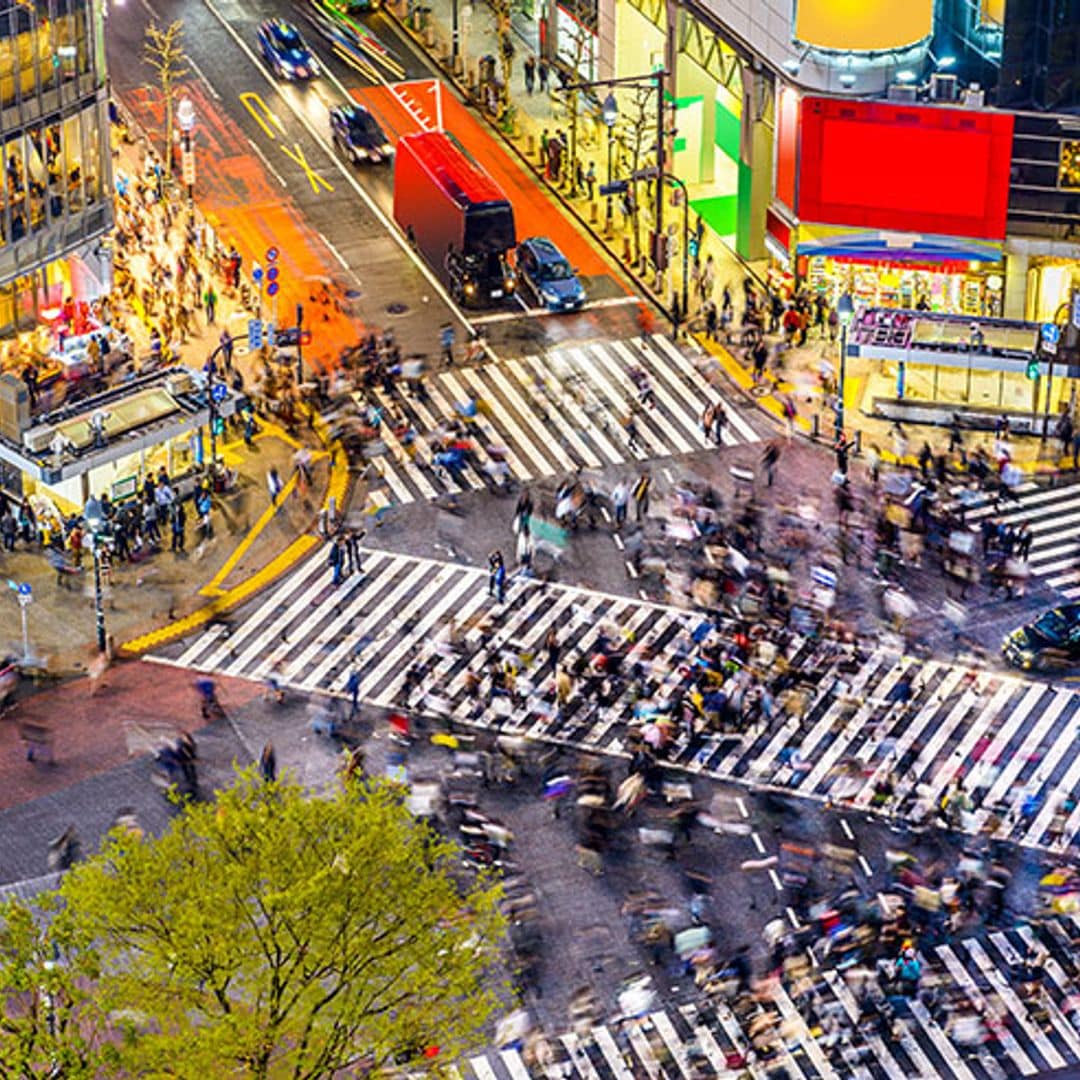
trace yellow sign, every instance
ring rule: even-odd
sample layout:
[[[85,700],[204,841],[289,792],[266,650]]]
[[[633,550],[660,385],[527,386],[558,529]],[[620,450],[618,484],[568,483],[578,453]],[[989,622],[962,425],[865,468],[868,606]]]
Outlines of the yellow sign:
[[[905,47],[929,37],[933,30],[933,0],[797,0],[795,38],[802,43],[819,48],[843,52],[861,52],[887,50]]]

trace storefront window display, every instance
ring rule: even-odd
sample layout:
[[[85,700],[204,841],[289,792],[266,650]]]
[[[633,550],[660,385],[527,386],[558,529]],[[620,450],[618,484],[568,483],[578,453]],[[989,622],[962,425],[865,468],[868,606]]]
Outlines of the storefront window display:
[[[899,262],[894,263],[864,262],[824,256],[799,259],[806,284],[813,294],[823,293],[832,305],[846,292],[858,303],[870,307],[914,309],[976,317],[998,317],[1002,314],[1004,280],[1001,271],[992,265],[987,270],[982,263],[971,264],[960,262],[926,263]]]

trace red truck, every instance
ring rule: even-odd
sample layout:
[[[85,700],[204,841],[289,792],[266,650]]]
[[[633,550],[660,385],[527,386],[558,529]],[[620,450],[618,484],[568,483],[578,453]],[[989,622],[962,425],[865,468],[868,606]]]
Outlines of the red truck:
[[[507,253],[516,246],[516,237],[512,205],[494,181],[467,155],[450,135],[444,132],[422,132],[403,136],[397,144],[394,171],[394,218],[410,239],[436,269],[444,272],[455,301],[475,304],[501,300],[512,294],[516,282],[507,260]]]

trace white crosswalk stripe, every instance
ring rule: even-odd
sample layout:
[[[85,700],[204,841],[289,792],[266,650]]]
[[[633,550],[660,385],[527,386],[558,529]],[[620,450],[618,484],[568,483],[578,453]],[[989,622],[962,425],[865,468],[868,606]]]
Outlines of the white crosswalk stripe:
[[[421,435],[407,448],[384,420],[378,431],[385,452],[374,458],[391,502],[401,504],[485,486],[482,470],[490,446],[504,447],[511,476],[522,482],[582,469],[685,454],[712,448],[716,445],[703,431],[700,420],[707,404],[723,401],[727,419],[722,434],[724,446],[758,441],[760,437],[738,407],[708,383],[689,357],[660,335],[623,341],[592,341],[551,350],[548,354],[434,373],[426,379],[427,398],[387,393],[377,386],[365,392],[385,413],[406,417]],[[468,462],[455,479],[434,463],[434,454],[422,435],[436,429],[439,420],[458,418],[471,393],[482,405],[477,422],[476,463]],[[622,425],[631,403],[637,401],[638,389],[631,374],[636,370],[647,373],[655,404],[635,409],[638,440],[631,448]]]
[[[1048,976],[1036,1002],[1015,986],[1015,973],[1026,947],[1034,941],[1033,931],[1024,928],[979,935],[923,950],[923,984],[941,986],[953,999],[954,1017],[966,1012],[1003,1018],[997,1039],[976,1047],[963,1041],[962,1026],[943,1021],[919,999],[894,998],[893,1038],[885,1038],[839,970],[825,969],[815,988],[812,1020],[804,1021],[788,993],[778,987],[741,1021],[721,998],[656,1010],[637,1020],[600,1023],[586,1036],[564,1034],[547,1040],[551,1055],[531,1068],[518,1049],[504,1048],[470,1056],[462,1070],[463,1080],[515,1080],[540,1075],[585,1080],[631,1080],[750,1076],[760,1080],[782,1069],[787,1076],[816,1080],[862,1075],[889,1080],[974,1080],[985,1077],[1027,1076],[1076,1064],[1080,1057],[1080,1034],[1068,1015],[1073,986],[1052,950],[1044,966]],[[785,1025],[772,1060],[754,1054],[751,1024],[759,1028],[763,1010]],[[835,1014],[845,1035],[829,1037],[819,1018]]]
[[[997,507],[989,498],[973,504],[967,515],[968,521],[981,524],[984,519],[991,518],[1015,526],[1023,522],[1030,524],[1032,539],[1029,566],[1032,574],[1046,579],[1048,585],[1060,589],[1068,599],[1080,599],[1080,481],[1071,482],[1047,489],[1029,482],[1018,489],[1015,500],[1003,500]]]
[[[364,700],[382,706],[405,706],[447,721],[492,727],[612,754],[625,752],[629,736],[649,725],[651,713],[681,715],[680,702],[694,699],[698,666],[684,663],[693,641],[711,625],[705,616],[667,605],[511,576],[504,606],[493,603],[483,569],[378,551],[365,552],[363,574],[349,574],[337,588],[331,586],[325,550],[320,550],[234,627],[212,626],[183,649],[178,664],[261,680],[273,674],[304,690],[342,693],[353,665],[359,673]],[[808,641],[793,635],[779,642],[788,662],[787,682],[808,702],[800,720],[788,719],[778,705],[771,721],[753,711],[744,730],[722,727],[729,685],[705,688],[693,728],[682,721],[662,755],[679,767],[715,777],[772,784],[797,795],[906,815],[934,810],[962,778],[968,805],[959,825],[980,832],[996,817],[999,834],[1030,845],[1064,848],[1080,833],[1080,805],[1062,803],[1065,796],[1080,801],[1080,693],[1015,676],[900,655],[880,647],[869,651]],[[565,663],[589,659],[602,635],[617,646],[629,646],[617,677],[599,697],[583,670],[568,703],[555,707],[553,669],[543,644],[549,629],[555,629]],[[488,693],[492,661],[517,668],[516,701]],[[646,679],[650,693],[645,703],[627,692],[628,676]],[[470,694],[470,672],[482,678],[482,693]],[[448,646],[450,620],[461,638],[460,647]]]

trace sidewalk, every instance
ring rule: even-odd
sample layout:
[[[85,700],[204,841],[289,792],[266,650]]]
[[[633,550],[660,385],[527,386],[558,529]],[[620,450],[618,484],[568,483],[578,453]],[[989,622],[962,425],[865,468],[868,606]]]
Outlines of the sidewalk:
[[[681,209],[678,191],[668,192],[666,223],[677,223],[674,254],[668,272],[658,276],[633,256],[646,248],[653,220],[651,199],[640,198],[640,237],[635,240],[615,198],[611,229],[607,228],[604,198],[571,191],[565,164],[561,184],[545,178],[540,147],[544,132],[569,138],[569,118],[564,95],[553,91],[559,81],[552,70],[547,91],[526,92],[523,64],[533,44],[517,20],[510,20],[515,48],[509,112],[498,124],[488,116],[489,123],[501,133],[509,150],[531,171],[535,180],[554,192],[581,227],[602,243],[661,308],[670,312],[674,296],[682,294]],[[692,336],[719,364],[725,375],[779,423],[785,423],[785,404],[789,399],[797,406],[796,430],[831,444],[836,418],[822,391],[821,373],[827,368],[835,379],[839,362],[839,346],[818,339],[784,353],[780,370],[770,365],[768,383],[755,385],[750,361],[739,350],[708,340],[697,327]],[[866,415],[860,406],[884,377],[869,364],[849,360],[845,388],[845,427],[850,435],[858,430],[863,447],[877,446],[884,462],[897,463],[892,422]],[[711,297],[718,304],[726,286],[735,301],[738,322],[745,278],[755,278],[750,269],[706,223],[698,256],[700,267],[712,256],[714,279]],[[475,5],[465,42],[464,75],[454,80],[476,106],[477,57],[499,54],[496,16],[485,3]],[[450,77],[451,0],[428,0],[430,12],[424,33],[415,33],[404,18],[408,0],[398,0],[387,10],[443,67],[445,76]],[[580,100],[576,142],[583,169],[594,164],[598,183],[606,178],[607,129]],[[1071,455],[1058,457],[1056,441],[1024,436],[1011,439],[1012,458],[1027,471],[1044,473],[1073,468]],[[909,425],[905,430],[908,451],[902,463],[916,466],[918,452],[926,442],[935,454],[947,451],[948,433],[928,425]],[[700,321],[701,300],[692,266],[687,288],[690,326]],[[964,432],[966,451],[980,447],[992,456],[995,440],[992,433]],[[781,335],[768,335],[767,344],[774,347]]]
[[[305,441],[299,412],[296,435],[260,416],[250,448],[235,427],[219,438],[218,459],[237,476],[232,490],[214,497],[212,539],[201,539],[193,512],[188,512],[185,552],[170,552],[168,525],[163,526],[161,548],[153,553],[145,543],[130,562],[115,561],[103,588],[106,631],[117,644],[152,633],[151,643],[205,621],[246,598],[298,561],[319,541],[315,529],[319,511],[331,496],[340,508],[348,483],[347,461],[339,454],[334,468],[324,447],[326,433],[314,416],[309,423],[313,485],[297,491],[294,457]],[[180,363],[200,370],[227,326],[232,334],[246,333],[248,313],[240,297],[224,287],[220,264],[211,254],[202,213],[178,197],[150,205],[136,195],[137,179],[146,177],[146,144],[133,127],[133,141],[119,142],[114,160],[115,178],[127,194],[117,198],[118,230],[114,237],[120,262],[128,265],[134,284],[125,290],[123,269],[109,300],[112,323],[131,337],[136,370],[150,353],[150,329],[172,323],[172,348]],[[85,552],[75,572],[59,574],[49,565],[39,544],[18,544],[14,552],[0,554],[0,572],[5,578],[31,584],[34,600],[27,612],[30,649],[54,673],[85,670],[96,652],[93,564]],[[180,301],[169,286],[151,289],[152,266],[172,276],[191,220],[196,238]],[[264,361],[238,344],[234,364],[250,394],[261,386]],[[4,603],[5,629],[0,648],[16,656],[24,652],[13,592]],[[285,495],[271,507],[265,479],[272,466],[286,482]],[[200,299],[209,282],[219,296],[214,322],[209,321]]]

